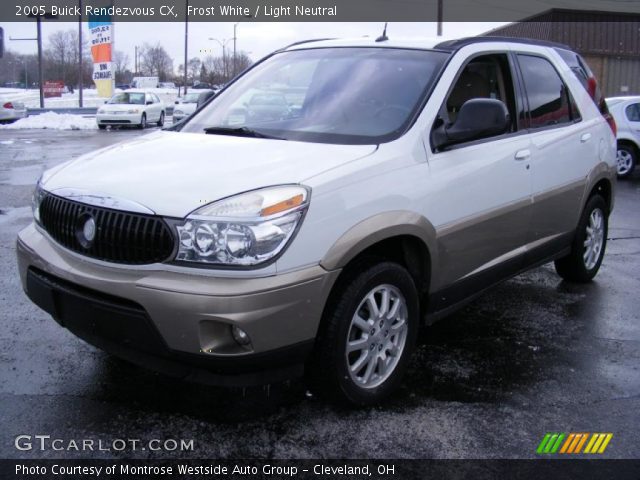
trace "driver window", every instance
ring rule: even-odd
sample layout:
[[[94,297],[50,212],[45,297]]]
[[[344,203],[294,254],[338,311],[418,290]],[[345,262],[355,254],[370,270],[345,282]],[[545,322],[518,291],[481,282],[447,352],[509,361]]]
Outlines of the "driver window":
[[[455,122],[458,113],[465,102],[475,98],[487,98],[501,100],[507,107],[512,124],[510,128],[510,133],[517,130],[515,110],[516,112],[513,84],[507,54],[493,54],[476,57],[464,66],[440,111],[440,120],[449,123]]]

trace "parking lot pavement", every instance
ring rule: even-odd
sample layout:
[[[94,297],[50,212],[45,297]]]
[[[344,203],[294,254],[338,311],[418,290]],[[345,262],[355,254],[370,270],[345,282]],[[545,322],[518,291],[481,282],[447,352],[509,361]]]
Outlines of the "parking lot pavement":
[[[611,218],[607,254],[597,280],[585,286],[562,283],[550,264],[499,285],[458,313],[425,330],[402,390],[385,406],[360,410],[336,408],[306,394],[302,382],[243,390],[220,389],[191,384],[157,375],[113,358],[75,338],[34,305],[22,293],[16,269],[14,244],[17,232],[31,221],[29,203],[34,182],[43,169],[88,151],[141,134],[138,130],[103,132],[0,131],[0,362],[0,417],[3,428],[0,458],[114,457],[117,452],[62,452],[16,451],[13,438],[20,434],[45,434],[64,439],[169,438],[194,440],[194,452],[126,452],[137,458],[187,457],[204,458],[315,458],[531,458],[545,432],[613,432],[613,437],[603,458],[640,458],[640,347],[640,174],[618,184],[617,206]]]

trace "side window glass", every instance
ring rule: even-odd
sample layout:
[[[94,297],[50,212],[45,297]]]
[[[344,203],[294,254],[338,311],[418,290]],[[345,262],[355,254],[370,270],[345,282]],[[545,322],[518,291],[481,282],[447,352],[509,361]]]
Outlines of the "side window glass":
[[[514,121],[510,131],[515,131],[515,98],[509,63],[506,54],[492,54],[474,58],[464,67],[449,94],[445,103],[449,123],[455,122],[459,110],[466,101],[476,98],[488,98],[500,100],[507,106],[511,117]]]
[[[626,107],[625,112],[628,120],[631,121],[636,122],[640,122],[640,103],[634,103],[636,104],[631,104]]]
[[[543,58],[529,55],[519,54],[518,58],[527,94],[529,104],[530,128],[539,128],[568,123],[581,117],[568,89],[551,63]]]

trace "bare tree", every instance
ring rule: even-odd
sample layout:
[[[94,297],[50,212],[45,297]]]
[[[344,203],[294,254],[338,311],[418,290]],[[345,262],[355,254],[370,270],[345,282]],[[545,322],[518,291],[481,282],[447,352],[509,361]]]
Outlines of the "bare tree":
[[[80,81],[78,67],[79,63],[78,34],[77,30],[72,29],[65,31],[57,31],[50,35],[48,39],[48,46],[45,50],[45,76],[50,79],[62,81],[66,84],[78,84]],[[84,39],[82,47],[82,52],[84,65],[88,65],[91,63],[89,55],[88,42]]]
[[[194,57],[189,59],[187,65],[188,78],[193,82],[199,74],[201,66],[201,61],[198,57]]]
[[[252,62],[248,55],[244,52],[238,52],[235,61],[235,73],[234,70],[234,61],[233,56],[214,56],[210,55],[205,58],[202,64],[206,69],[207,73],[206,81],[213,84],[221,84],[226,83],[230,80],[237,74],[241,72],[250,66]],[[202,82],[206,80],[201,78]]]
[[[125,76],[127,76],[129,61],[129,55],[119,50],[115,50],[113,54],[113,59],[114,71],[115,79],[116,83],[121,83],[125,81]]]
[[[149,46],[148,44],[144,44],[142,48],[141,59],[141,71],[146,75],[159,77],[159,81],[165,81],[168,77],[172,76],[173,70],[173,60],[159,42],[154,46]]]

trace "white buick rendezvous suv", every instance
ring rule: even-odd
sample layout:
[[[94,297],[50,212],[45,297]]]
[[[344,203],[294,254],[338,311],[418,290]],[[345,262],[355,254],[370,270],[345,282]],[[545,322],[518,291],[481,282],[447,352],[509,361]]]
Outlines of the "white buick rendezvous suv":
[[[362,405],[379,402],[397,387],[411,357],[419,329],[452,311],[492,285],[532,267],[554,260],[558,274],[567,281],[591,281],[601,265],[605,249],[608,218],[613,206],[616,171],[615,126],[589,69],[580,57],[562,45],[487,37],[450,41],[336,40],[303,42],[281,50],[261,60],[180,125],[94,152],[45,172],[34,193],[34,222],[18,234],[17,248],[20,274],[27,295],[64,327],[90,343],[137,364],[196,381],[227,385],[267,383],[305,374],[312,389],[326,396]]]

